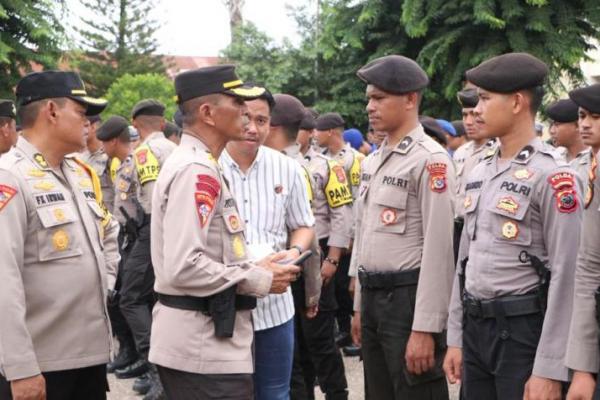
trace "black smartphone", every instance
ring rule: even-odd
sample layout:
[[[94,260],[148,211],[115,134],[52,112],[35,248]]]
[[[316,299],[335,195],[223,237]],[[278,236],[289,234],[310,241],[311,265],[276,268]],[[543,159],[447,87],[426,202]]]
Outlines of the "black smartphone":
[[[291,260],[285,263],[286,264],[292,264],[298,266],[302,265],[313,253],[311,250],[306,250],[308,251],[303,252],[298,258]]]

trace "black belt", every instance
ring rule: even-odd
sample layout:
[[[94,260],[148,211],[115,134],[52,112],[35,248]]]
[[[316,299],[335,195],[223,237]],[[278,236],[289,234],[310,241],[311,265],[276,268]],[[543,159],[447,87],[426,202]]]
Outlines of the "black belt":
[[[420,268],[418,268],[406,271],[392,272],[367,272],[363,266],[361,266],[358,271],[358,275],[361,286],[361,288],[368,289],[390,289],[398,287],[418,285],[418,283]]]
[[[484,300],[478,300],[467,294],[464,299],[463,306],[466,312],[471,316],[484,319],[488,318],[519,316],[541,313],[542,309],[539,296],[536,294],[530,294],[502,297],[494,299]]]
[[[213,298],[214,297],[201,297],[185,296],[171,295],[156,293],[158,300],[162,304],[168,307],[185,310],[194,311],[199,311],[209,315],[210,312],[210,304]],[[239,295],[235,295],[235,310],[250,310],[256,308],[256,298],[254,297]]]

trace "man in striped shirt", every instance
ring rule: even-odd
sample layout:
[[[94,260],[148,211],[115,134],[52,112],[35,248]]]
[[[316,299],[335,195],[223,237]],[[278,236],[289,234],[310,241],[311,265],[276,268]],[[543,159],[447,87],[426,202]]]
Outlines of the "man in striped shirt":
[[[262,146],[269,132],[271,108],[274,104],[273,97],[267,92],[258,99],[246,102],[248,123],[245,129],[245,140],[228,144],[219,161],[246,226],[246,238],[249,245],[268,244],[275,251],[285,250],[289,241],[289,259],[297,258],[302,251],[309,248],[314,236],[314,218],[311,210],[301,167],[297,162],[276,151]],[[257,399],[266,400],[288,399],[293,356],[294,336],[293,318],[295,313],[291,290],[281,295],[271,295],[259,300],[253,313],[255,329],[255,395]]]

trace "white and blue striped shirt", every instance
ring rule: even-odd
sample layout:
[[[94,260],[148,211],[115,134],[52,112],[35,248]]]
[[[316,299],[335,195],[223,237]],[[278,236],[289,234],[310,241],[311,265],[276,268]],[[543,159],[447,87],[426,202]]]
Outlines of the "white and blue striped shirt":
[[[239,213],[246,224],[245,236],[248,244],[268,244],[276,251],[285,250],[288,239],[288,230],[292,231],[301,227],[310,227],[314,225],[314,217],[311,210],[301,167],[298,162],[272,149],[261,146],[253,163],[245,174],[241,170],[225,149],[219,160],[224,176],[228,180],[230,189],[236,201]],[[264,330],[283,324],[291,319],[295,313],[291,289],[285,293],[277,295],[273,294],[257,301],[257,307],[253,312],[255,331]]]

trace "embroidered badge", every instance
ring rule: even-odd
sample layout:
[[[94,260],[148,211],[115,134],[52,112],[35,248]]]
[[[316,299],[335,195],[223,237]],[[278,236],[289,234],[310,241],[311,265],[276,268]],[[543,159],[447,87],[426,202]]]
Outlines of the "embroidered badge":
[[[342,167],[338,165],[337,165],[332,168],[336,175],[339,182],[343,184],[346,183],[346,176],[344,171]]]
[[[5,207],[12,198],[16,195],[17,191],[17,190],[9,186],[0,184],[0,211]]]
[[[137,162],[140,164],[145,164],[147,161],[147,154],[148,150],[146,149],[141,149],[136,152],[136,154]]]
[[[397,214],[395,210],[388,208],[387,208],[382,211],[381,216],[381,221],[384,225],[388,225],[392,224],[396,222]]]
[[[447,165],[443,163],[432,163],[427,166],[430,176],[430,187],[433,192],[441,193],[445,191],[447,187],[446,176]]]
[[[79,181],[80,188],[91,188],[92,186],[92,181],[88,178],[84,178]]]
[[[531,178],[534,174],[532,171],[526,168],[522,168],[515,171],[513,175],[516,179],[521,180],[527,180]]]
[[[466,196],[463,203],[463,207],[466,209],[470,207],[472,204],[472,199],[470,195],[469,195],[467,196]]]
[[[46,176],[46,172],[43,171],[39,169],[30,169],[27,174],[29,175],[27,176],[41,178]]]
[[[47,181],[41,181],[36,183],[32,186],[36,189],[45,191],[49,191],[55,188],[55,184],[51,182]]]
[[[65,214],[63,209],[59,208],[53,210],[53,214],[57,222],[64,222],[66,218]]]
[[[201,174],[197,176],[196,190],[199,192],[203,192],[209,195],[210,197],[215,198],[217,197],[220,191],[220,185],[219,181],[210,175],[205,175]]]
[[[559,212],[566,213],[574,212],[577,208],[578,203],[576,191],[575,192],[574,178],[573,174],[566,172],[561,172],[555,174],[548,178],[548,181],[555,191],[554,196],[555,194],[557,208]]]
[[[33,157],[36,163],[42,168],[48,168],[48,164],[43,155],[39,153],[36,153]]]
[[[123,191],[120,195],[121,200],[123,201],[127,200],[127,194],[124,192]]]
[[[501,198],[496,206],[497,209],[508,212],[514,215],[518,211],[519,207],[518,203],[514,198],[510,196],[506,196],[506,197]]]
[[[240,223],[238,217],[235,215],[230,215],[229,218],[228,218],[231,229],[235,231],[239,229],[240,225]]]
[[[502,229],[502,236],[508,239],[513,239],[517,238],[519,233],[519,229],[517,223],[512,221],[507,221],[503,224]]]
[[[232,249],[235,257],[237,258],[241,258],[245,257],[246,251],[245,252],[245,247],[243,241],[240,236],[241,235],[235,235],[232,240]]]
[[[55,250],[60,251],[64,251],[68,249],[69,243],[69,239],[70,241],[68,234],[63,230],[58,230],[53,234],[52,239],[52,243]]]

